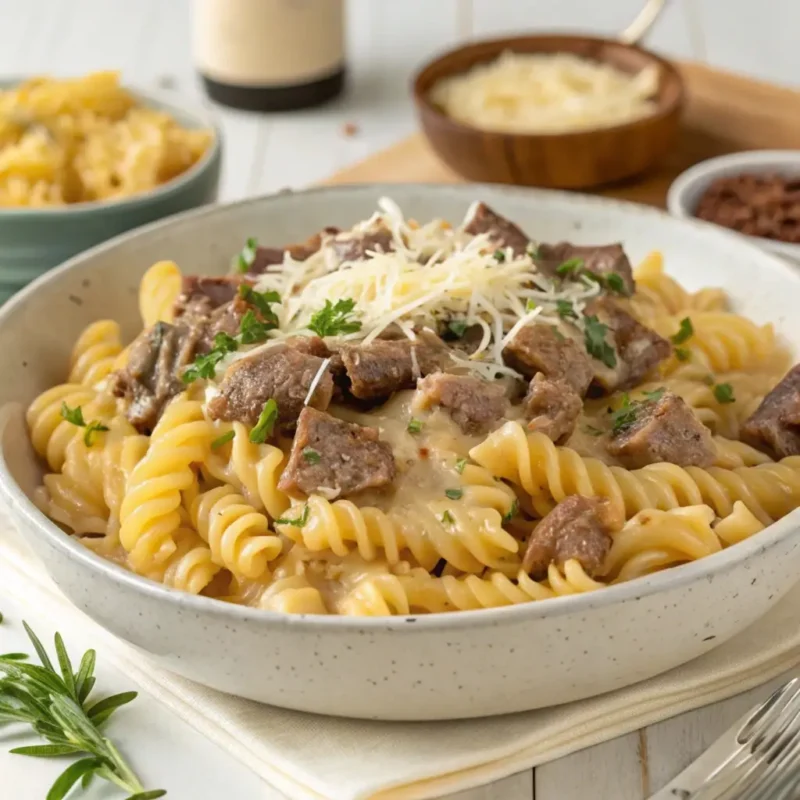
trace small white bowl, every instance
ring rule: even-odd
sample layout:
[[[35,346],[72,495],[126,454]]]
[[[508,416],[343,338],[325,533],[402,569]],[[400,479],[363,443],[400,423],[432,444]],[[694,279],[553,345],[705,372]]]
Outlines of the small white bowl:
[[[681,218],[695,218],[695,210],[702,194],[712,182],[718,179],[745,173],[762,174],[778,174],[782,176],[795,178],[800,177],[800,150],[765,150],[761,151],[749,151],[717,157],[699,163],[679,175],[669,188],[667,196],[667,208],[670,213]],[[762,237],[751,236],[732,231],[738,235],[743,236],[764,249],[794,261],[800,263],[800,244],[792,244]]]

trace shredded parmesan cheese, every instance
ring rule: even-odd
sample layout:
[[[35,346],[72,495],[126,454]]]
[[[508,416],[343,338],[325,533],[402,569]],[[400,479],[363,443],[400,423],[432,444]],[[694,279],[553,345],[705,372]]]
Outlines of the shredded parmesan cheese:
[[[325,373],[330,363],[331,359],[326,357],[310,384],[308,392],[304,400],[304,406],[307,406],[311,400],[318,385]]]

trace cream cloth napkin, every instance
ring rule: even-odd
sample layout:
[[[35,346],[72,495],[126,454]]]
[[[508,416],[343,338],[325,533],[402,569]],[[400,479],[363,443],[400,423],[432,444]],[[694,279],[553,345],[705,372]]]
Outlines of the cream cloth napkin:
[[[29,619],[46,614],[66,634],[76,626],[86,632],[101,656],[110,660],[178,715],[293,800],[421,800],[485,784],[686,711],[743,692],[781,674],[800,663],[799,586],[792,590],[770,614],[738,637],[693,662],[651,680],[603,696],[555,708],[479,720],[415,723],[386,723],[328,718],[266,706],[212,691],[156,667],[145,656],[101,629],[66,600],[17,536],[9,533],[10,524],[5,520],[0,537],[0,590],[30,609]]]

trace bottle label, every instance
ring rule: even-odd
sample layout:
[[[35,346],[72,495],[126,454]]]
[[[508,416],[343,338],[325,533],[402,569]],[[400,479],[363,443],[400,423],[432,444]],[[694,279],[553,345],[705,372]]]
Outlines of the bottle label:
[[[193,42],[195,63],[200,72],[215,81],[239,86],[278,87],[307,83],[327,77],[340,69],[344,62],[344,0],[195,0]]]

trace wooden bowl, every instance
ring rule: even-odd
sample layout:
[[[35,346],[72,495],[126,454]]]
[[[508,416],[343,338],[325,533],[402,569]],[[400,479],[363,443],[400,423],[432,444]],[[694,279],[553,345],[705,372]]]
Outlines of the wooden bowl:
[[[685,96],[683,81],[676,68],[669,62],[638,47],[613,40],[573,35],[539,35],[481,41],[448,52],[425,65],[413,80],[413,93],[422,128],[434,150],[447,165],[468,180],[554,188],[583,189],[613,182],[639,174],[655,164],[665,155],[675,140]],[[632,74],[653,63],[659,67],[660,78],[656,109],[645,117],[609,127],[561,133],[533,134],[507,133],[478,129],[452,119],[430,100],[430,90],[441,79],[466,72],[476,64],[492,61],[506,50],[522,53],[570,53],[593,60],[605,62]]]

